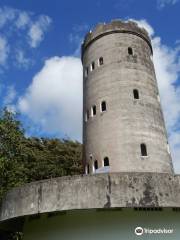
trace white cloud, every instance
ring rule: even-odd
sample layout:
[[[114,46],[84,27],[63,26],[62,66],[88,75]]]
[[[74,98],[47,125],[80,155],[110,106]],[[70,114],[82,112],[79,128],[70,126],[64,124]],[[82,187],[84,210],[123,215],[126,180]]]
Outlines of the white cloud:
[[[16,62],[15,64],[21,68],[21,67],[27,69],[31,64],[32,66],[32,60],[26,57],[25,58],[25,54],[23,50],[21,49],[17,49],[16,52],[15,56]]]
[[[148,33],[151,38],[154,34],[154,30],[150,24],[144,19],[139,20],[133,19],[128,19],[127,22],[130,21],[136,22],[140,28],[144,28]]]
[[[15,23],[17,27],[17,28],[22,29],[20,28],[24,28],[31,23],[30,14],[28,12],[22,11],[23,12],[19,12],[19,15]]]
[[[157,5],[159,9],[161,9],[165,7],[167,5],[171,5],[169,4],[174,5],[178,2],[180,1],[178,0],[157,0]]]
[[[0,28],[1,32],[0,39],[0,64],[2,69],[2,65],[7,67],[10,62],[6,62],[7,58],[11,59],[14,64],[14,60],[17,60],[16,64],[18,67],[22,66],[23,68],[28,66],[27,57],[25,59],[25,52],[31,54],[28,50],[35,47],[39,46],[44,38],[47,31],[52,21],[49,16],[43,15],[35,15],[33,12],[25,11],[9,7],[0,7]],[[17,47],[20,50],[17,53]],[[0,70],[0,72],[4,72],[3,71]]]
[[[4,37],[0,36],[0,65],[5,65],[7,58],[8,58],[9,48],[7,41]]]
[[[5,98],[4,96],[4,101],[3,102],[5,106],[12,104],[12,103],[14,100],[17,94],[15,89],[13,85],[12,85],[8,87],[7,88],[6,92],[7,91]]]
[[[27,90],[25,96],[21,97],[18,104],[20,111],[25,114],[29,116],[29,118],[33,120],[35,124],[39,124],[46,132],[53,133],[64,134],[74,139],[81,140],[82,110],[82,67],[81,62],[79,58],[71,57],[54,57],[47,60],[44,65],[40,72],[35,75],[33,79],[32,83]]]
[[[73,46],[74,49],[75,47],[74,53],[73,51],[73,56],[78,57],[80,56],[81,49],[81,45],[83,41],[85,33],[87,32],[88,28],[89,28],[87,24],[83,24],[79,25],[74,25],[73,30],[72,28],[72,32],[69,36],[69,40],[70,42]]]
[[[180,96],[180,46],[176,45],[176,47],[172,48],[163,44],[161,38],[155,35],[154,31],[152,27],[146,20],[142,20],[138,21],[135,20],[139,26],[145,28],[148,32],[152,38],[153,54],[153,60],[155,67],[156,75],[159,89],[161,98],[161,102],[165,119],[166,124],[169,136],[169,140],[171,148],[171,152],[173,159],[174,166],[176,171],[180,172],[180,161],[179,163],[180,155]]]
[[[4,27],[7,23],[11,21],[11,23],[14,19],[16,15],[16,10],[12,8],[7,7],[4,7],[0,8],[0,28]]]
[[[38,20],[34,23],[31,26],[28,33],[29,38],[29,42],[30,46],[34,48],[38,46],[43,39],[44,38],[44,34],[47,30],[51,22],[51,19],[47,16],[44,15],[40,16]]]

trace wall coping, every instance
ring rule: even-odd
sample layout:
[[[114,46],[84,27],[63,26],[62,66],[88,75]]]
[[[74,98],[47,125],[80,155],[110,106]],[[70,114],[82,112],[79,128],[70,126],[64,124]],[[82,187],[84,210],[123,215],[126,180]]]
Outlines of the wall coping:
[[[71,176],[51,179],[29,183],[21,187],[15,188],[9,191],[3,199],[0,208],[0,224],[5,221],[20,218],[31,215],[52,212],[82,209],[104,209],[119,208],[162,207],[171,207],[175,208],[180,207],[180,175],[173,175],[166,173],[103,173],[103,174]]]

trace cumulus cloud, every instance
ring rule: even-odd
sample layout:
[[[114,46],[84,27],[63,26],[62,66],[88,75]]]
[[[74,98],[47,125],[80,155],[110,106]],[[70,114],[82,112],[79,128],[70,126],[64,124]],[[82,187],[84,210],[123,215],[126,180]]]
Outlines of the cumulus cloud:
[[[81,140],[82,111],[82,69],[81,62],[79,58],[71,57],[52,57],[46,61],[41,71],[34,76],[32,83],[27,90],[26,94],[19,99],[18,106],[21,112],[29,116],[30,120],[31,118],[35,124],[39,124],[46,132],[58,134],[71,137],[71,138]]]
[[[28,33],[29,38],[29,42],[30,46],[34,48],[38,46],[43,39],[44,38],[44,34],[47,30],[51,22],[51,19],[47,16],[41,15],[43,16],[40,16],[38,20],[34,23],[31,26]]]
[[[173,159],[174,166],[177,172],[180,172],[180,123],[180,63],[180,45],[178,41],[176,46],[174,48],[167,46],[163,44],[161,38],[155,35],[154,31],[151,25],[145,20],[141,20],[137,21],[135,19],[139,26],[145,28],[148,32],[152,39],[153,53],[154,51],[153,57],[158,85],[160,93],[161,101],[162,106],[169,137],[169,140],[171,148],[171,152]]]
[[[15,59],[18,67],[22,66],[23,68],[29,66],[27,60],[25,57],[25,51],[32,53],[27,50],[38,47],[44,38],[46,33],[47,32],[52,21],[49,16],[45,15],[37,15],[32,12],[26,11],[21,10],[9,7],[0,7],[0,28],[1,32],[0,39],[0,61],[1,67],[5,64],[8,57],[13,59],[13,63]],[[17,53],[17,48],[20,50]]]
[[[8,58],[9,48],[7,41],[4,37],[0,36],[0,65],[5,65],[7,58]]]
[[[157,5],[159,9],[161,9],[165,7],[167,5],[171,5],[169,4],[174,5],[178,2],[180,1],[178,0],[157,0]]]

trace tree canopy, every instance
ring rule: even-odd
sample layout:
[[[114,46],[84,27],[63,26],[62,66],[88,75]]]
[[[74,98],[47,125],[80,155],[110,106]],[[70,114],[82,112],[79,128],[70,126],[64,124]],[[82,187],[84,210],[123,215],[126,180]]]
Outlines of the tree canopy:
[[[50,178],[58,177],[67,175],[71,175],[82,174],[82,144],[76,141],[62,139],[55,139],[31,137],[25,137],[24,130],[21,123],[18,119],[18,115],[10,112],[5,109],[1,111],[0,118],[0,199],[6,191],[14,187],[19,186],[25,183]]]

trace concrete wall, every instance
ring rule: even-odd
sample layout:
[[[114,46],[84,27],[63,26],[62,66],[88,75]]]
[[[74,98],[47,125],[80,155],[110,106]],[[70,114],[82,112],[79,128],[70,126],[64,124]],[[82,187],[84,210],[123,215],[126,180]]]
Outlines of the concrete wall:
[[[153,64],[151,59],[152,51],[150,41],[146,32],[137,27],[132,26],[127,23],[114,24],[99,25],[91,34],[87,36],[83,48],[82,60],[84,69],[89,68],[89,73],[86,78],[84,73],[83,88],[83,118],[84,166],[90,165],[90,172],[94,171],[92,167],[95,160],[97,160],[99,168],[103,167],[103,161],[104,157],[108,156],[110,161],[110,172],[164,172],[173,173],[171,157],[168,151],[166,131],[163,116],[159,100],[157,84]],[[96,105],[97,111],[96,116],[90,117],[88,121],[84,121],[87,110],[91,110],[92,105]],[[147,146],[148,157],[141,157],[140,144],[144,142]],[[100,110],[100,105],[102,101],[106,101],[107,105],[107,111],[102,113]],[[138,89],[140,99],[135,100],[133,96],[133,89]],[[98,59],[103,56],[104,64],[98,67]],[[128,47],[132,47],[133,51],[133,56],[128,56]],[[90,66],[93,61],[95,62],[95,69],[90,72]]]
[[[28,184],[20,188],[16,188],[7,193],[1,204],[0,215],[0,225],[6,220],[8,221],[12,219],[18,218],[35,214],[40,214],[48,212],[52,212],[77,209],[105,209],[128,207],[175,207],[180,207],[180,177],[164,173],[160,174],[152,173],[115,173],[113,174],[99,174],[95,175],[67,177],[46,180]]]
[[[76,211],[72,212],[64,213],[60,215],[44,215],[34,219],[30,218],[26,220],[24,227],[24,240],[76,240],[100,240],[102,239],[107,240],[121,240],[150,239],[175,240],[179,240],[180,232],[180,212],[176,212],[171,209],[164,209],[161,211],[136,211],[132,209],[121,209],[123,210],[95,211]],[[162,229],[173,230],[173,233],[165,234],[144,234],[140,236],[135,235],[134,231],[136,227],[140,227],[150,229]]]

